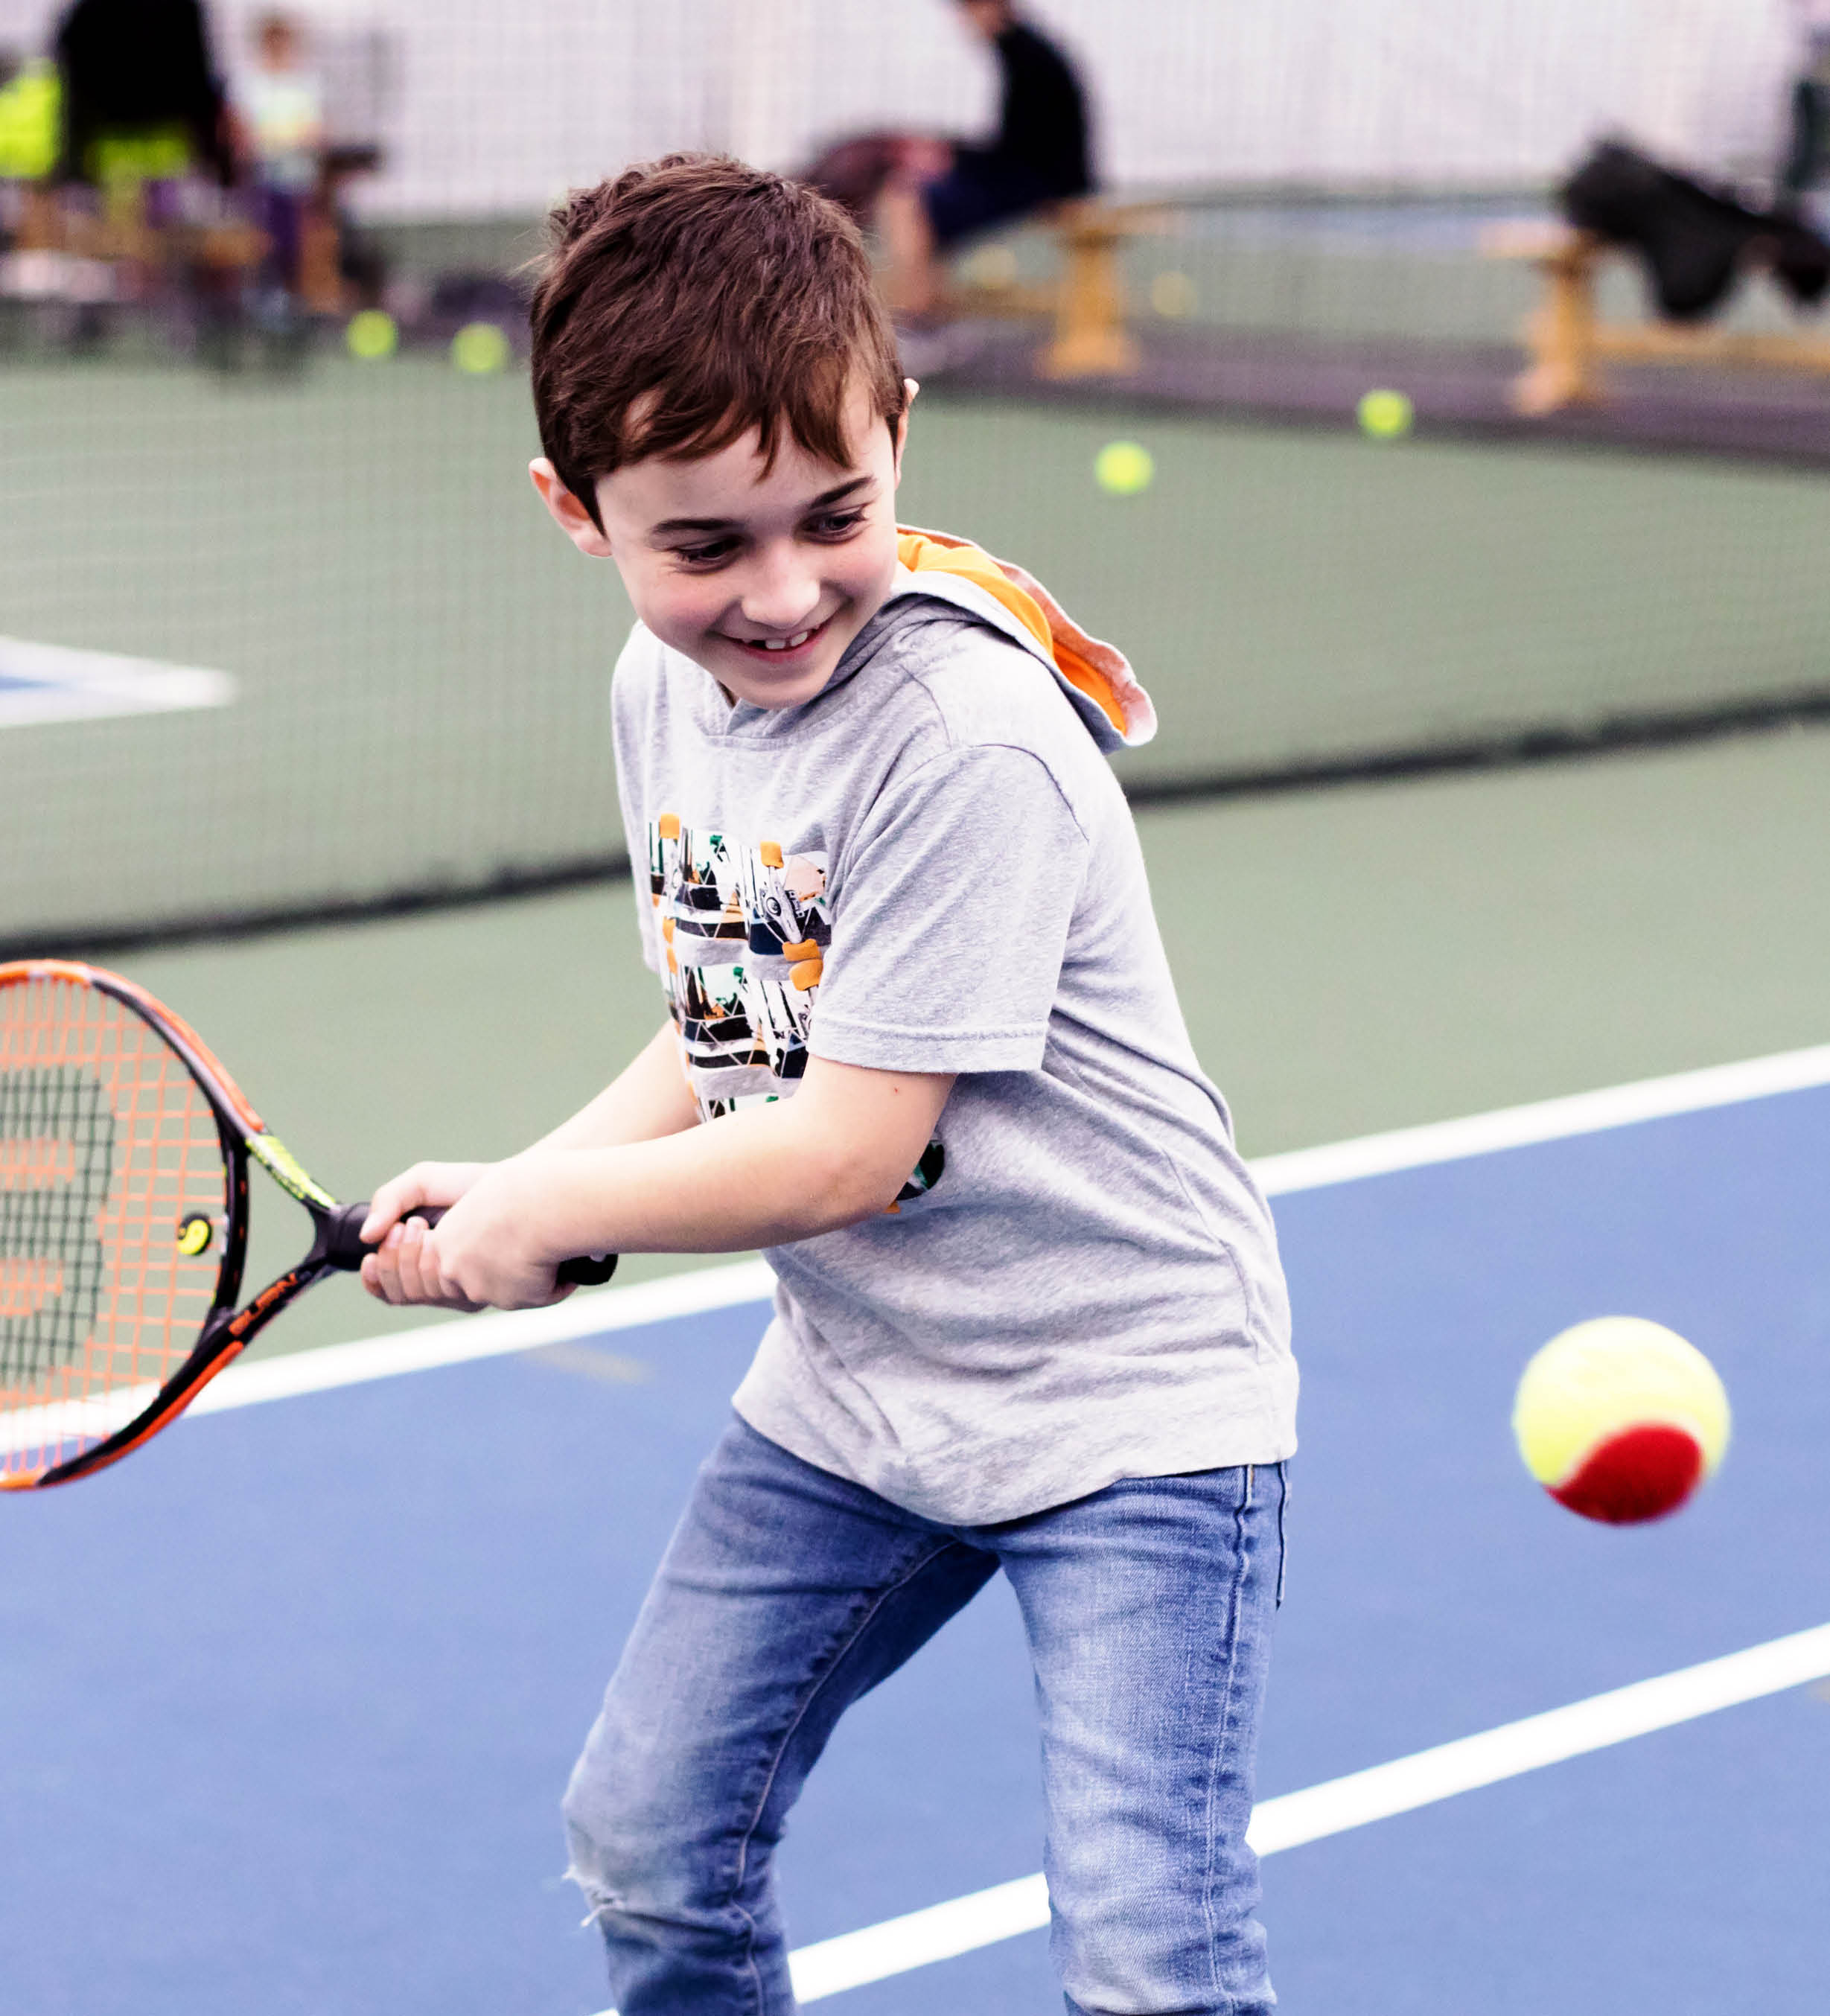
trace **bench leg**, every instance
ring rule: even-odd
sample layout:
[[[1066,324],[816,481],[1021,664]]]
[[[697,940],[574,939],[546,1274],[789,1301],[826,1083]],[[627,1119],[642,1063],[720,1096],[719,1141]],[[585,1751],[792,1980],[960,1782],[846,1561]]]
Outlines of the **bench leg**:
[[[1103,234],[1070,237],[1065,247],[1066,262],[1057,300],[1055,335],[1037,360],[1041,374],[1054,380],[1090,376],[1126,376],[1136,371],[1140,361],[1138,345],[1125,329],[1123,291],[1118,259],[1119,240]]]
[[[16,248],[21,250],[55,250],[62,249],[64,235],[63,215],[57,191],[51,183],[41,182],[27,185],[23,191],[22,211],[16,236]]]
[[[343,283],[339,266],[340,239],[336,221],[315,207],[308,209],[301,224],[299,257],[298,291],[304,306],[311,313],[326,315],[340,315],[344,306]]]
[[[1543,416],[1572,404],[1598,402],[1603,393],[1595,362],[1595,318],[1593,289],[1594,260],[1585,250],[1556,254],[1540,262],[1547,283],[1547,297],[1528,326],[1526,339],[1533,363],[1513,383],[1510,399],[1515,410],[1528,416]]]

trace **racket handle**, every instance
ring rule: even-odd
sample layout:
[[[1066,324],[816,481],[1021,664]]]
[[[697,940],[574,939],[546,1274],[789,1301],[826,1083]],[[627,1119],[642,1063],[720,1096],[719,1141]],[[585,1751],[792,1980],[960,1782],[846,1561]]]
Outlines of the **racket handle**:
[[[360,1239],[360,1230],[370,1208],[366,1201],[343,1205],[326,1215],[324,1234],[325,1255],[333,1266],[344,1271],[358,1271],[364,1258],[376,1249]],[[609,1282],[618,1264],[616,1254],[580,1256],[564,1262],[556,1272],[558,1283],[571,1286],[596,1286]],[[445,1214],[443,1207],[419,1207],[406,1215],[434,1226]]]

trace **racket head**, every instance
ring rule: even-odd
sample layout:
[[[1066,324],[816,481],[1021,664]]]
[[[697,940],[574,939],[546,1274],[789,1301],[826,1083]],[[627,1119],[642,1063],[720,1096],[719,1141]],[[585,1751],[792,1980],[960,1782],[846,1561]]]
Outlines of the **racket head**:
[[[132,1448],[183,1406],[214,1369],[204,1345],[214,1319],[234,1309],[247,1244],[247,1138],[261,1132],[259,1118],[193,1031],[162,1004],[121,976],[76,962],[0,963],[0,1489],[63,1481]]]

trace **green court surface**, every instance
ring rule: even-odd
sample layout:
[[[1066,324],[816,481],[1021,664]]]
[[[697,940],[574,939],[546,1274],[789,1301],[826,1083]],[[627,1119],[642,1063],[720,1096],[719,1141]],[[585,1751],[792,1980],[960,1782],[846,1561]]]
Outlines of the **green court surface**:
[[[0,940],[75,941],[84,929],[469,884],[620,851],[604,730],[604,679],[629,617],[611,568],[581,560],[545,523],[522,473],[535,442],[521,378],[465,379],[426,354],[371,366],[326,357],[299,380],[216,380],[171,365],[16,365],[0,376],[0,627],[9,637],[227,671],[239,684],[228,707],[5,731],[10,787],[0,801]],[[1830,490],[1808,471],[1439,441],[1377,444],[1341,432],[933,399],[919,404],[901,510],[908,521],[960,531],[1031,567],[1090,629],[1122,643],[1160,704],[1165,733],[1121,765],[1133,781],[1196,779],[1662,709],[1723,706],[1814,683],[1830,654]],[[1109,498],[1093,481],[1094,453],[1117,435],[1140,437],[1155,456],[1156,481],[1137,497]]]
[[[209,711],[0,729],[0,940],[81,950],[84,927],[452,884],[621,850],[607,732],[606,676],[630,616],[612,568],[581,560],[545,523],[522,473],[535,442],[521,378],[465,379],[421,354],[373,367],[326,358],[301,380],[222,381],[153,363],[11,366],[0,376],[0,630],[13,637],[229,671],[240,697]],[[1830,655],[1830,489],[1814,473],[1718,462],[1436,441],[1378,445],[1340,432],[927,398],[918,404],[901,515],[972,536],[1047,581],[1087,627],[1122,643],[1159,704],[1162,736],[1120,763],[1133,782],[1188,779],[1635,710],[1716,704],[1822,682]],[[1258,1154],[1821,1040],[1830,1021],[1829,731],[1798,731],[1525,770],[1146,809],[1140,816],[1161,918],[1198,1049]],[[508,1153],[586,1098],[645,1040],[661,1013],[618,884],[536,899],[118,959],[202,1028],[272,1125],[333,1190],[354,1197],[413,1157]],[[283,1351],[386,1327],[385,1313],[337,1283],[287,1316],[262,1347]],[[1122,435],[1151,448],[1158,475],[1140,496],[1104,496],[1091,476],[1097,449]],[[257,1217],[256,1271],[293,1258],[291,1209],[279,1200]],[[624,1279],[696,1263],[630,1258]]]
[[[1499,775],[1297,794],[1270,801],[1147,812],[1140,819],[1158,913],[1200,1055],[1232,1100],[1243,1145],[1259,1154],[1817,1042],[1830,1029],[1830,731],[1753,736],[1681,753],[1604,758]],[[558,897],[124,959],[130,972],[200,1024],[270,1123],[331,1187],[351,1196],[416,1156],[494,1156],[514,1149],[592,1093],[659,1024],[660,994],[636,956],[628,884]],[[387,1329],[395,1319],[348,1283],[330,1283],[287,1316],[260,1347],[279,1352]],[[276,1193],[256,1211],[257,1262],[286,1263],[300,1217]],[[621,1279],[701,1263],[631,1257]]]

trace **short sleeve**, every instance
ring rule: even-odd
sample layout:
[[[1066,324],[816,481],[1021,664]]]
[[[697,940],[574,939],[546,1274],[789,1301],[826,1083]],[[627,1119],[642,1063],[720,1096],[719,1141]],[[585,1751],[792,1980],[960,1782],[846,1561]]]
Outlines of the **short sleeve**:
[[[644,699],[655,687],[654,646],[648,633],[638,623],[619,654],[611,688],[611,707],[618,797],[630,869],[639,941],[644,963],[657,975],[662,970],[662,952],[655,913],[643,787],[643,754],[652,745],[653,732]]]
[[[942,1072],[1028,1071],[1040,1067],[1071,925],[1087,870],[1088,841],[1043,761],[1026,751],[1000,744],[947,751],[888,786],[838,862],[832,893],[832,938],[807,1035],[810,1053],[831,1060],[880,1069]]]

